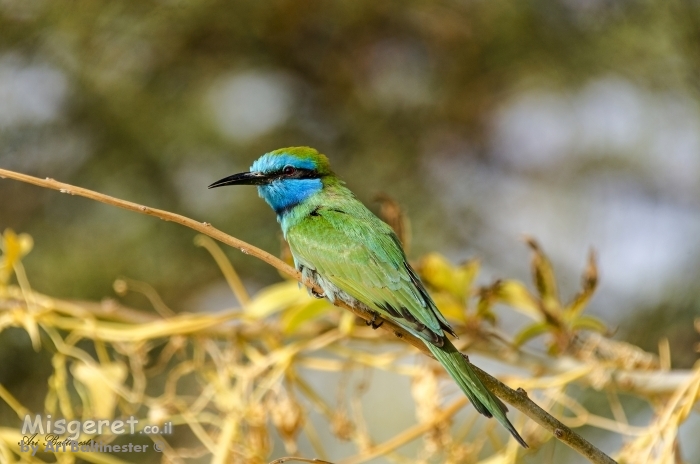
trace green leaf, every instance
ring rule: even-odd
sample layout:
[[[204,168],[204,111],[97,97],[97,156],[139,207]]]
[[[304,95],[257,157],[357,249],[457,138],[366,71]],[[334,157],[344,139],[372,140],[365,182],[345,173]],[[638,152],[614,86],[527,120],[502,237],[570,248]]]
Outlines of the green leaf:
[[[547,322],[543,321],[532,324],[528,326],[516,335],[514,339],[514,344],[517,348],[521,346],[530,340],[538,336],[546,333],[550,331],[551,326]]]
[[[499,302],[507,305],[518,311],[536,320],[542,320],[543,315],[539,305],[536,299],[528,290],[523,283],[513,280],[500,281],[495,285],[494,292],[495,296]]]
[[[534,252],[531,264],[533,277],[536,287],[544,305],[549,310],[558,310],[560,305],[559,300],[556,280],[551,263],[537,242],[533,238],[527,237],[526,242]]]
[[[595,258],[595,254],[593,250],[589,251],[588,263],[582,277],[582,289],[574,298],[570,304],[566,308],[567,317],[574,318],[581,314],[587,305],[596,289],[598,280],[598,273]]]
[[[572,330],[589,330],[601,333],[606,333],[607,329],[606,325],[600,320],[592,316],[585,315],[577,318],[572,321],[570,326]]]
[[[446,291],[459,300],[460,304],[465,304],[467,299],[471,292],[471,287],[474,280],[479,271],[480,265],[479,260],[470,260],[460,266],[454,266],[442,255],[438,253],[429,253],[422,258],[419,267],[423,280],[432,288],[439,291]]]

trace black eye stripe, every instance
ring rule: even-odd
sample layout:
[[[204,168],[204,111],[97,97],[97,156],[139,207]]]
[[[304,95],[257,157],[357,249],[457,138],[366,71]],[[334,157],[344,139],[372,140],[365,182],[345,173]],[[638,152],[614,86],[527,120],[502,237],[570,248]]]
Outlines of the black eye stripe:
[[[299,168],[295,168],[294,172],[290,174],[286,174],[284,171],[286,167],[277,171],[272,174],[275,178],[285,179],[315,179],[321,177],[317,171],[309,169]]]

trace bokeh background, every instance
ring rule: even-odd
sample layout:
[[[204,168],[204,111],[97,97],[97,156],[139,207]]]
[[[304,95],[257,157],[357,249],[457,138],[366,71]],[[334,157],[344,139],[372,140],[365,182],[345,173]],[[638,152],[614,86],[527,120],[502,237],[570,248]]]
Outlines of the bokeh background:
[[[589,311],[607,322],[620,338],[655,352],[662,337],[670,341],[673,368],[689,368],[697,359],[692,319],[700,314],[700,3],[691,0],[411,1],[188,1],[0,0],[0,167],[63,181],[202,220],[275,254],[280,248],[280,235],[274,215],[250,187],[207,190],[208,183],[246,169],[260,154],[284,146],[311,145],[329,156],[334,167],[360,199],[377,211],[376,194],[387,193],[402,205],[412,223],[412,258],[436,250],[457,262],[477,255],[484,266],[483,283],[506,276],[528,281],[528,251],[522,242],[523,233],[536,237],[553,260],[565,296],[574,292],[590,246],[598,252],[601,284]],[[218,310],[234,301],[212,258],[192,244],[193,232],[170,223],[5,179],[0,182],[0,227],[32,234],[36,247],[24,261],[33,288],[56,297],[97,300],[115,296],[112,283],[119,275],[149,282],[176,311]],[[31,384],[37,370],[24,361],[32,349],[27,337],[5,331],[0,338],[0,381],[18,390]],[[275,270],[255,259],[227,250],[251,291],[280,279]],[[131,295],[125,303],[148,309],[147,300]],[[687,456],[700,459],[696,441]]]

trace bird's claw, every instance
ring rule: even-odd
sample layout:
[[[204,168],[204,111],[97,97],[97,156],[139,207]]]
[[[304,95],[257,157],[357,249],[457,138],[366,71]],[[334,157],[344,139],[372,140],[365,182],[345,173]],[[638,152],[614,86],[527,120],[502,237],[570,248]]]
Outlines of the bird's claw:
[[[325,293],[321,293],[317,292],[313,289],[310,289],[310,292],[312,296],[318,299],[322,299],[325,298]]]
[[[378,319],[377,313],[372,313],[372,317],[371,320],[366,321],[366,325],[370,326],[375,330],[382,326],[384,322],[383,318],[382,320],[380,320],[377,324],[377,317]]]

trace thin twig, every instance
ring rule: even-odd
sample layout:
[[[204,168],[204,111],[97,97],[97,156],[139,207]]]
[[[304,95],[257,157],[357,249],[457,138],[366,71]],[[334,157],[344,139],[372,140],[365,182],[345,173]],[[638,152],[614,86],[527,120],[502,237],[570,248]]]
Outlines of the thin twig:
[[[49,178],[43,179],[0,168],[0,178],[10,178],[72,195],[76,195],[132,211],[145,214],[183,225],[238,249],[245,254],[253,256],[269,264],[285,274],[299,281],[317,293],[322,293],[322,289],[302,281],[300,273],[273,255],[225,233],[213,227],[209,223],[196,221],[181,215],[123,200],[79,187],[59,182]],[[616,463],[611,458],[535,404],[525,394],[516,392],[484,371],[476,368],[482,380],[493,393],[519,410],[552,433],[555,437],[595,463]],[[384,320],[381,328],[390,332],[430,356],[429,352],[423,342],[402,328],[388,320]],[[367,321],[371,320],[371,315],[362,309],[352,307],[336,299],[336,305],[348,310]]]
[[[311,459],[300,457],[295,457],[289,456],[291,457],[284,457],[276,459],[268,464],[281,464],[294,461],[301,462],[321,464],[334,464],[329,461],[317,459]]]
[[[681,369],[669,371],[653,370],[625,370],[615,367],[596,366],[596,368],[583,373],[575,379],[578,385],[591,386],[597,390],[610,389],[647,398],[672,394],[695,374],[693,370]],[[101,302],[82,300],[64,300],[46,296],[33,290],[32,295],[41,307],[51,308],[61,314],[89,316],[109,321],[137,324],[145,324],[163,320],[162,316],[131,308],[111,299],[106,299]],[[540,381],[544,375],[559,375],[580,371],[587,365],[581,361],[565,354],[555,358],[521,348],[516,352],[511,352],[505,361],[509,364],[538,372]],[[197,332],[221,338],[241,337],[247,339],[259,338],[262,333],[270,330],[268,326],[251,321],[246,324],[231,325],[219,324],[198,330]],[[495,355],[503,350],[503,346],[488,339],[479,339],[469,347],[470,352],[492,359],[505,360]],[[317,333],[333,328],[332,322],[308,321],[298,333]],[[375,331],[359,326],[351,335],[358,340],[375,340],[379,338]],[[9,300],[22,298],[21,289],[10,284],[6,289]],[[14,306],[6,301],[0,301],[0,311],[9,309]]]

